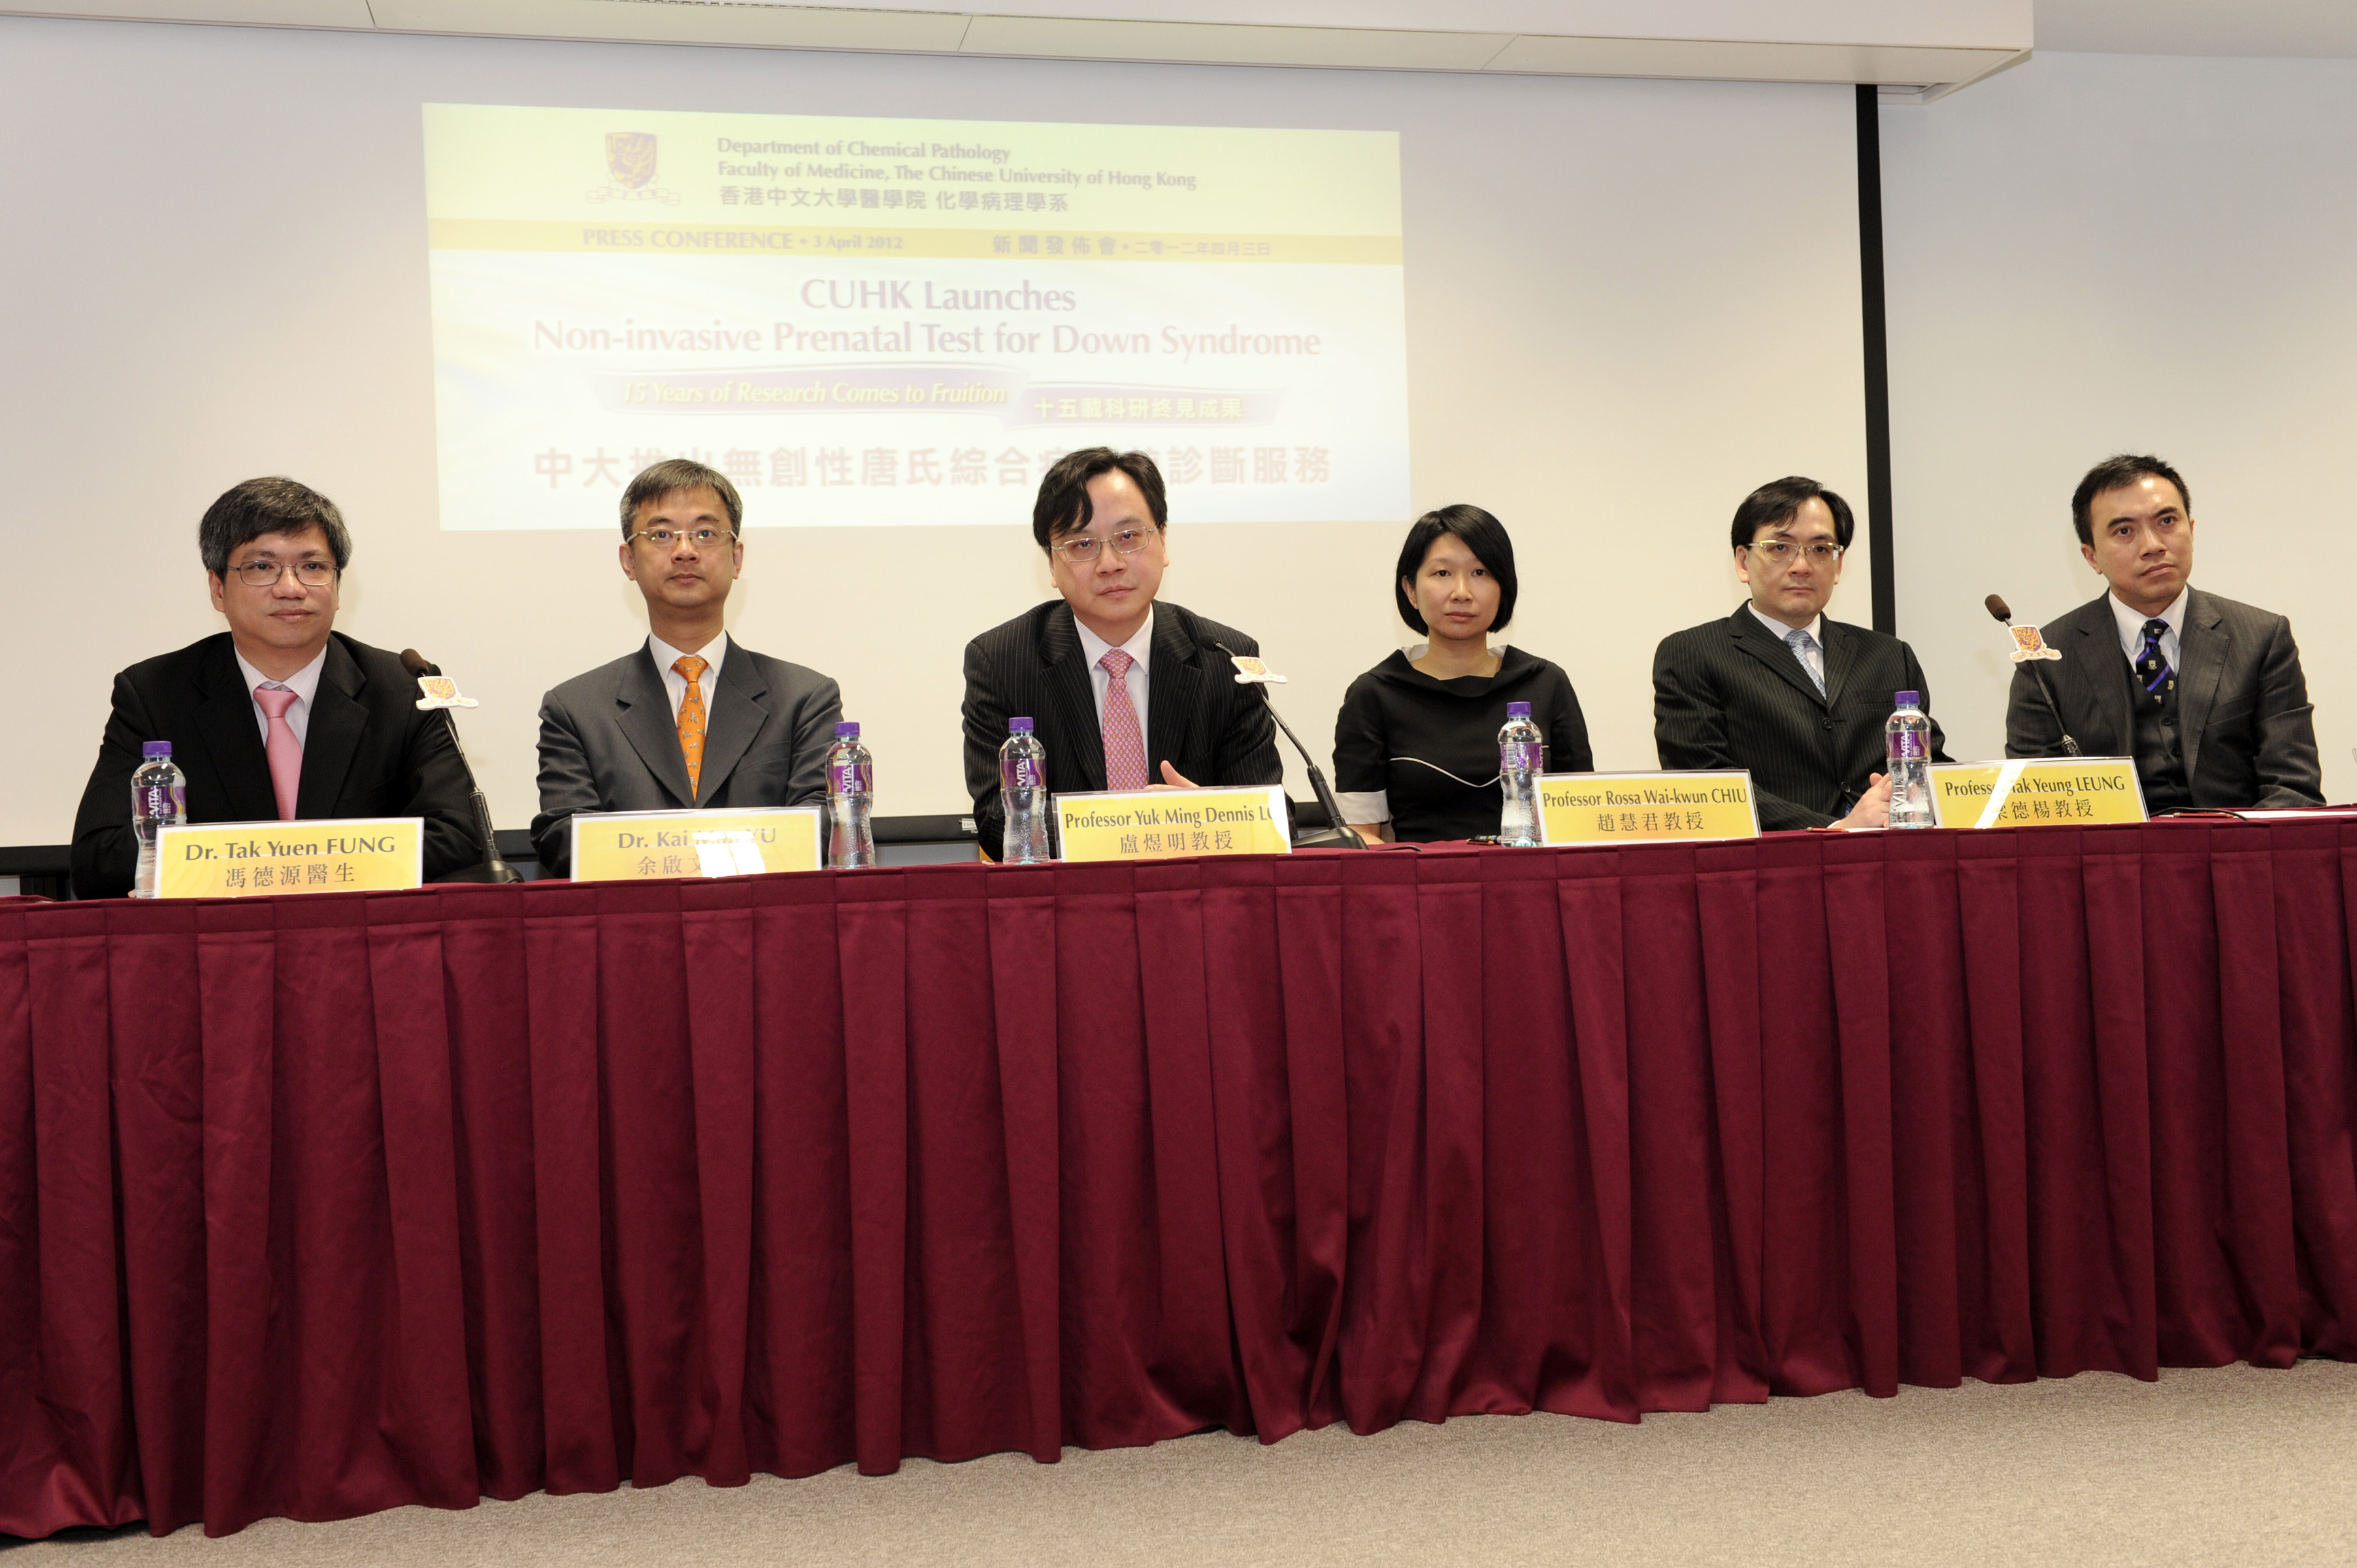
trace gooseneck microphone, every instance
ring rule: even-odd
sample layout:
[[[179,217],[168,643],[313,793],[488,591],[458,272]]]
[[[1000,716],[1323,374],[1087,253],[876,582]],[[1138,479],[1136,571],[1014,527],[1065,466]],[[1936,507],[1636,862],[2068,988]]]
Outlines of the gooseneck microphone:
[[[2061,714],[2045,671],[2042,659],[2022,660],[2029,664],[2036,682],[2051,714],[2055,718],[2064,755],[2075,757],[2081,755],[2080,746],[2069,733]],[[2011,619],[2009,607],[2000,596],[1992,593],[1985,600],[1985,605],[1993,618],[2010,628]]]
[[[1278,713],[1266,689],[1270,678],[1264,664],[1256,672],[1251,668],[1260,661],[1248,660],[1220,642],[1211,644],[1236,663],[1238,683],[1256,685],[1273,719],[1303,759],[1315,795],[1329,816],[1328,831],[1299,840],[1297,847],[1337,848],[1366,848],[1365,841],[1344,822],[1340,808],[1322,770],[1307,748]]]
[[[447,875],[442,880],[493,884],[522,882],[522,875],[500,856],[487,799],[476,780],[457,733],[454,714],[447,704],[440,709],[469,785],[477,832],[486,859],[479,865]],[[414,678],[440,677],[441,671],[414,649],[405,649],[398,655],[404,669]]]

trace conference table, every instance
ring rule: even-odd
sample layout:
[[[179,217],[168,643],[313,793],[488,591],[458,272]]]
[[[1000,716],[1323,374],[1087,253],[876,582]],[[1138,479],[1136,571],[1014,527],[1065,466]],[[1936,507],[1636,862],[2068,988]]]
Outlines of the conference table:
[[[252,1521],[748,1476],[1143,1444],[1213,1426],[1259,1436],[1534,1409],[1618,1420],[1785,1394],[1867,1391],[2357,1353],[2357,1026],[2352,1015],[2357,822],[2327,819],[1871,834],[1799,833],[1694,847],[1428,849],[1009,868],[978,865],[645,884],[473,886],[210,903],[0,904],[0,1533],[134,1521],[230,1533]]]

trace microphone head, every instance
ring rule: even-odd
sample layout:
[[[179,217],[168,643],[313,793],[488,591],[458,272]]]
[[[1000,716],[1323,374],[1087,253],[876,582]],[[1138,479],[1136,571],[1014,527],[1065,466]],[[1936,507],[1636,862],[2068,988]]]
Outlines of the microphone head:
[[[404,649],[399,655],[400,660],[405,671],[414,677],[417,677],[438,673],[438,670],[414,649]]]
[[[2009,624],[2011,619],[2009,608],[2003,597],[1992,593],[1985,600],[1986,607],[1993,618],[2000,623]]]

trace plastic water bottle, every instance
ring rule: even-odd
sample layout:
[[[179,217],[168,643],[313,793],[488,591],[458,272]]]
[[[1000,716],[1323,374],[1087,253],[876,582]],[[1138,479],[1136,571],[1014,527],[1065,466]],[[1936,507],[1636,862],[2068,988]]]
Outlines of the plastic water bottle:
[[[1012,716],[1008,721],[1009,735],[998,755],[1005,817],[1001,861],[1009,865],[1035,865],[1049,862],[1048,793],[1044,747],[1035,736],[1032,718]]]
[[[167,740],[143,743],[143,765],[135,771],[132,781],[133,822],[138,847],[134,897],[156,897],[158,875],[158,840],[161,828],[186,823],[186,794],[184,776],[172,761],[172,744]]]
[[[1508,721],[1499,733],[1502,807],[1498,840],[1501,844],[1522,847],[1540,846],[1536,781],[1543,768],[1542,735],[1531,717],[1531,704],[1523,701],[1508,703]]]
[[[860,727],[856,722],[838,722],[834,726],[835,741],[824,758],[829,829],[828,865],[837,868],[870,868],[877,864],[872,827],[873,779],[872,755],[859,740]]]
[[[1887,773],[1890,786],[1889,825],[1894,829],[1931,828],[1935,822],[1928,769],[1930,763],[1930,722],[1921,711],[1920,693],[1901,690],[1894,694],[1896,709],[1886,725]]]

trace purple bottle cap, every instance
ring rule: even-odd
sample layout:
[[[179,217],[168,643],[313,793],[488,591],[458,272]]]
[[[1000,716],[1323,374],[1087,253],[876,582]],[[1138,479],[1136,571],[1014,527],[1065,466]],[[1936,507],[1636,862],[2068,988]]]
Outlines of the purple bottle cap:
[[[1900,707],[1921,707],[1921,693],[1915,691],[1899,691],[1894,693],[1894,703]]]
[[[1526,702],[1509,702],[1507,712],[1510,718],[1530,716],[1532,710],[1531,704]]]
[[[1007,722],[1009,732],[1015,734],[1032,734],[1035,723],[1031,717],[1010,717]]]
[[[834,736],[838,740],[847,738],[857,738],[860,733],[860,727],[858,722],[836,722],[834,727]]]
[[[173,754],[173,744],[168,741],[149,741],[143,743],[143,757],[147,758],[168,757]]]

